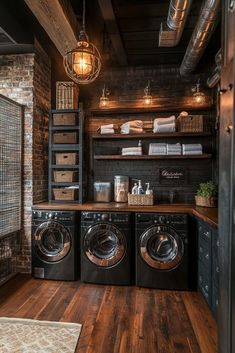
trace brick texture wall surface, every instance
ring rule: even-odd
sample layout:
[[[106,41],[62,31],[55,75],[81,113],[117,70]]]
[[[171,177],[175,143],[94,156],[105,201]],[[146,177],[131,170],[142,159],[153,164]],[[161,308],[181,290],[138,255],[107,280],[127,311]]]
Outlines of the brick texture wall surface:
[[[24,106],[24,128],[23,151],[23,227],[21,235],[21,252],[18,257],[17,267],[19,272],[31,272],[31,207],[34,202],[42,201],[47,199],[47,163],[48,119],[48,111],[50,107],[50,59],[39,44],[35,39],[35,52],[31,54],[9,55],[0,55],[0,94],[10,98]]]

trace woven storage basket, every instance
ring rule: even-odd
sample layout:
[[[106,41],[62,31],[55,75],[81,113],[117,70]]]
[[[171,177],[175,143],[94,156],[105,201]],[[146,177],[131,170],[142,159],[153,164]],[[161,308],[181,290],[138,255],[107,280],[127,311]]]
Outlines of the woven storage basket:
[[[181,132],[203,132],[203,116],[201,115],[189,115],[187,116],[179,116],[177,120],[178,127],[178,131]]]
[[[217,205],[217,199],[216,197],[212,197],[208,198],[200,196],[195,196],[196,205],[198,206],[207,207],[216,207]]]
[[[76,181],[76,173],[78,172],[72,171],[54,171],[54,181],[57,182],[72,182]]]
[[[146,194],[140,195],[132,194],[128,193],[128,204],[131,205],[144,205],[148,206],[149,205],[153,205],[153,194],[147,195]]]
[[[77,161],[77,154],[75,153],[55,153],[55,157],[56,165],[75,165]]]
[[[69,81],[65,82],[61,81],[57,81],[59,82],[56,82],[56,109],[77,109],[78,107],[79,90],[78,85],[73,82]]]
[[[53,188],[54,199],[56,200],[60,200],[69,201],[75,200],[77,199],[77,195],[78,191],[77,189],[59,188]]]
[[[57,126],[60,125],[75,125],[76,123],[76,113],[57,113],[53,114],[53,125]]]
[[[63,132],[61,133],[54,133],[53,136],[53,143],[58,144],[76,144],[77,142],[77,133],[75,132]]]

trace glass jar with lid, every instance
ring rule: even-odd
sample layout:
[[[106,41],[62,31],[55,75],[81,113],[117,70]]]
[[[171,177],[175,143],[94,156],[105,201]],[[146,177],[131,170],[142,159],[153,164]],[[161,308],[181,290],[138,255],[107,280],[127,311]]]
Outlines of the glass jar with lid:
[[[127,202],[128,200],[129,182],[129,178],[128,176],[124,176],[118,175],[119,176],[114,176],[114,201],[117,202]]]

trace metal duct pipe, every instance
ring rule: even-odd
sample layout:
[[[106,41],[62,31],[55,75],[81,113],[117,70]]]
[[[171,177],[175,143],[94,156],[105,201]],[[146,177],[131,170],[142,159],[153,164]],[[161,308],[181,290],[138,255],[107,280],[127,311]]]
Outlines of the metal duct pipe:
[[[187,17],[192,1],[193,0],[171,0],[168,12],[167,22],[167,26],[161,23],[161,27],[159,35],[159,46],[170,47],[176,46],[179,42],[181,38],[183,30]]]
[[[183,76],[187,75],[193,72],[201,57],[209,41],[214,29],[220,4],[220,0],[205,0],[200,12],[199,19],[193,33],[187,48],[185,55],[181,64],[180,70],[180,74]]]

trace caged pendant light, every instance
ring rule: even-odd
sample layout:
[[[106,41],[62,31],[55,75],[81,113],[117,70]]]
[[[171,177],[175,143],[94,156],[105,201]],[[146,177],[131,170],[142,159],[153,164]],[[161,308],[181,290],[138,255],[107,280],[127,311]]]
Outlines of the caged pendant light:
[[[64,67],[67,74],[73,81],[79,84],[88,84],[94,81],[98,77],[101,67],[101,59],[100,54],[96,46],[89,42],[89,40],[85,30],[85,0],[83,0],[83,17],[82,28],[79,34],[79,39],[77,43],[77,47],[70,51],[68,51],[64,57]]]

